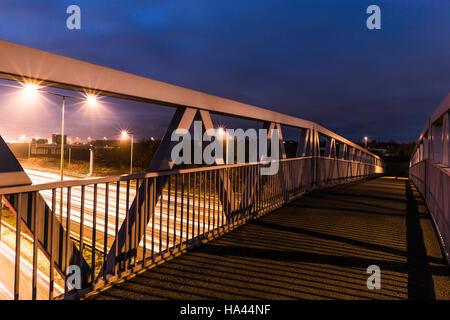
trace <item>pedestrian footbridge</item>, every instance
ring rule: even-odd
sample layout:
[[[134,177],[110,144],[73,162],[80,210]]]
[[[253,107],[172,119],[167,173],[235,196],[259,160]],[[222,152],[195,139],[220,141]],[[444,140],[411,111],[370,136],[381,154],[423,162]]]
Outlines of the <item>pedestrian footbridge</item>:
[[[450,96],[446,98],[427,121],[410,162],[410,179],[383,177],[386,165],[379,156],[314,122],[57,55],[0,40],[0,78],[21,82],[33,81],[40,85],[147,103],[150,109],[155,103],[176,110],[147,172],[129,175],[33,183],[0,136],[0,197],[7,208],[0,213],[0,296],[6,299],[146,298],[312,298],[324,299],[403,298],[448,298],[450,227],[449,118]],[[279,158],[266,161],[262,158],[242,163],[225,163],[224,158],[216,154],[212,164],[203,163],[196,166],[176,166],[171,156],[173,132],[189,131],[195,121],[200,121],[202,133],[215,128],[211,115],[229,116],[258,122],[268,135],[261,138],[279,149]],[[296,132],[297,141],[294,152],[287,152],[283,135],[288,129]],[[279,170],[263,175],[273,165]],[[367,280],[371,279],[374,288],[369,288]]]

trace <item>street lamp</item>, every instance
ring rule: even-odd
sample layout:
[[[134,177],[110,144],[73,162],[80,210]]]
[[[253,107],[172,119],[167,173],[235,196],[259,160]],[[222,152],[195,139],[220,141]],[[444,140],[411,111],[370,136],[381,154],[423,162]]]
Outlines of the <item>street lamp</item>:
[[[131,145],[130,146],[130,174],[132,174],[133,168],[133,146],[134,136],[127,131],[126,130],[122,130],[121,133],[121,140],[128,140],[126,139],[130,138]]]
[[[29,97],[35,97],[39,95],[39,93],[43,93],[50,94],[55,96],[62,97],[62,111],[61,134],[61,149],[60,172],[60,180],[63,181],[64,175],[64,136],[65,114],[65,102],[66,98],[70,98],[82,100],[86,102],[90,106],[96,106],[98,103],[97,96],[87,93],[85,97],[80,97],[65,95],[53,92],[40,89],[38,85],[34,83],[24,83],[23,88],[24,94]]]
[[[368,137],[366,136],[364,137],[365,145],[366,150],[367,149],[368,139]]]
[[[88,105],[93,106],[97,104],[97,97],[91,94],[88,94],[84,97],[71,96],[60,94],[53,92],[40,89],[38,85],[34,83],[24,83],[23,86],[23,91],[26,96],[30,98],[34,98],[40,94],[38,93],[43,93],[50,94],[55,96],[62,97],[62,111],[61,134],[61,147],[60,170],[60,180],[63,181],[64,177],[64,138],[65,102],[66,98],[70,98],[82,100],[86,101]],[[61,187],[60,196],[60,213],[62,218],[63,208],[63,187]]]

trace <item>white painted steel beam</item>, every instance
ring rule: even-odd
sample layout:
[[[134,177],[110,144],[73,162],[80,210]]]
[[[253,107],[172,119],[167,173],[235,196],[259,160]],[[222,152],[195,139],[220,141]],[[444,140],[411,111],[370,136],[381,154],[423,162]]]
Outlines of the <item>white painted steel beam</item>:
[[[43,85],[122,98],[175,107],[189,107],[202,109],[214,113],[255,120],[271,122],[298,128],[313,128],[321,133],[359,149],[363,148],[313,122],[277,112],[200,92],[105,67],[24,46],[0,40],[0,78],[18,81],[25,81],[29,79],[34,79]]]

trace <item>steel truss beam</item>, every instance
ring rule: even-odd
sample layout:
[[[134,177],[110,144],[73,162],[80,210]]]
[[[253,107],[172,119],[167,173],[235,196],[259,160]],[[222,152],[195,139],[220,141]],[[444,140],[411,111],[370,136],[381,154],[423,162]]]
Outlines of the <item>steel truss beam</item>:
[[[164,189],[168,182],[168,176],[163,176],[157,180],[156,186],[151,180],[148,186],[140,185],[138,195],[133,201],[127,212],[127,216],[120,228],[118,235],[110,249],[105,263],[98,277],[103,277],[104,275],[112,274],[116,266],[119,261],[115,261],[115,252],[123,252],[127,239],[138,239],[138,241],[131,241],[128,247],[128,251],[122,255],[122,260],[127,261],[135,255],[136,255],[138,246],[143,237],[145,226],[150,222],[150,214],[145,222],[140,224],[140,229],[136,228],[135,224],[141,221],[146,190],[151,190],[156,189],[154,195],[156,201],[149,201],[152,205],[150,212],[154,211]],[[176,130],[189,130],[194,120],[202,121],[202,132],[214,128],[209,112],[202,110],[191,108],[183,108],[179,107],[176,111],[162,140],[151,163],[147,172],[161,171],[174,169],[175,166],[171,158],[171,151],[173,147],[177,142],[171,141],[172,133]],[[221,171],[216,182],[215,188],[227,219],[230,219],[235,210],[232,200],[234,196],[229,177],[225,171]],[[216,157],[215,162],[217,165],[224,164],[224,159]],[[138,230],[138,235],[136,235],[134,230]]]

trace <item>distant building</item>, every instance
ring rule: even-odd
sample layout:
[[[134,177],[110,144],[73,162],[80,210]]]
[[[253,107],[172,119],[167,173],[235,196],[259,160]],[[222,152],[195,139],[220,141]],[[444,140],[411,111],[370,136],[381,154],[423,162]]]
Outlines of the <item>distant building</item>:
[[[61,143],[61,134],[52,134],[52,143],[55,144],[60,145]],[[64,135],[64,144],[67,144],[67,135]]]
[[[48,139],[33,138],[32,140],[32,144],[48,144]]]

